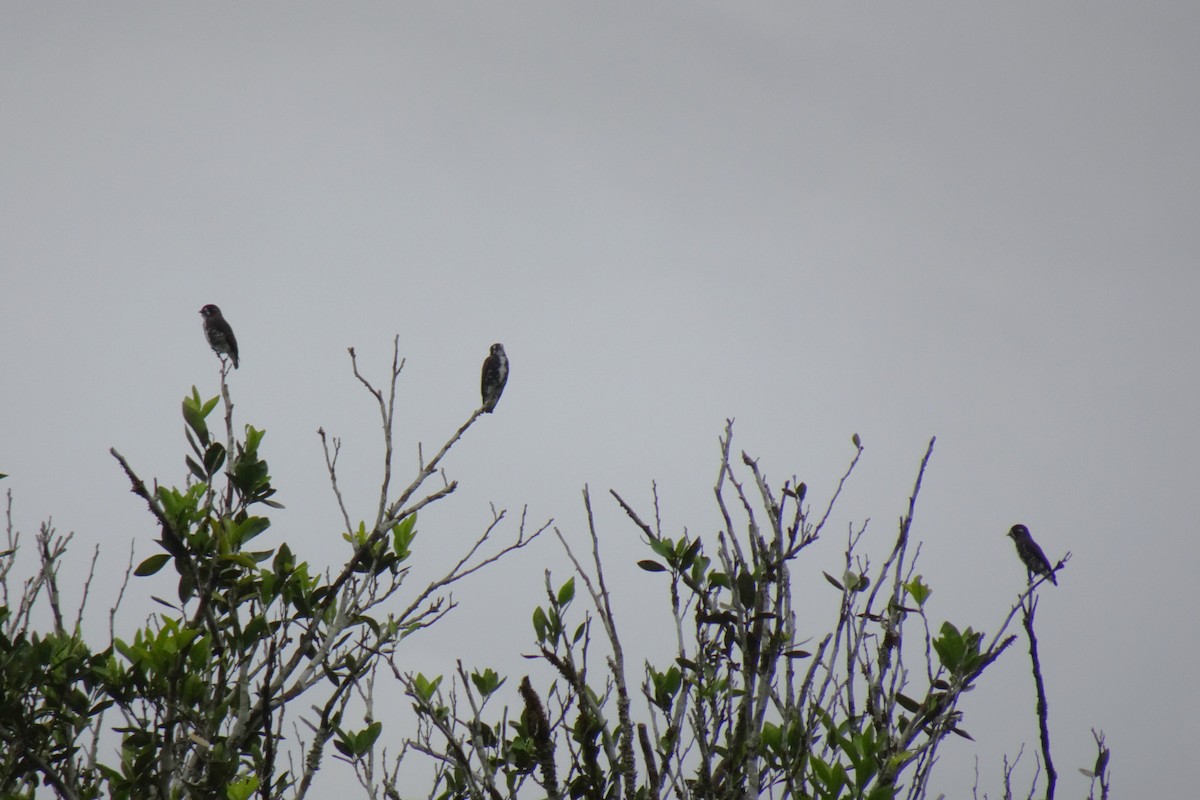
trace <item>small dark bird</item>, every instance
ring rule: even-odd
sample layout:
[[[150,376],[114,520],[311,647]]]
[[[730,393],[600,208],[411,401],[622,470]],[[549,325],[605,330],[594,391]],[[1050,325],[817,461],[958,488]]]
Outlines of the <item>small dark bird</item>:
[[[219,308],[212,304],[206,304],[199,312],[203,317],[203,326],[207,341],[214,352],[223,359],[227,355],[236,370],[239,364],[238,347],[237,342],[231,327],[224,318]]]
[[[509,363],[502,344],[496,343],[491,346],[489,355],[485,360],[482,367],[481,388],[483,410],[487,413],[492,413],[504,389],[509,373]]]
[[[1033,540],[1027,527],[1022,524],[1015,524],[1006,535],[1013,539],[1019,556],[1029,572],[1033,574],[1047,576],[1051,583],[1058,585],[1051,564],[1038,544]]]

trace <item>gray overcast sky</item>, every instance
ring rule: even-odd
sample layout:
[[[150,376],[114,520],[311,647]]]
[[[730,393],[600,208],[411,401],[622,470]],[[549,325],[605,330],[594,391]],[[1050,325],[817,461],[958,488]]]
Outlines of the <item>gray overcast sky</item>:
[[[0,468],[15,496],[15,524],[30,534],[45,516],[77,534],[78,559],[102,542],[106,568],[121,569],[131,540],[149,556],[155,529],[106,450],[116,445],[146,477],[183,483],[180,399],[194,384],[215,395],[218,365],[200,335],[200,305],[220,304],[241,342],[242,368],[231,378],[239,421],[267,428],[266,450],[286,509],[270,532],[317,563],[334,563],[344,548],[314,431],[319,425],[345,440],[343,481],[360,516],[371,516],[379,449],[375,410],[350,375],[346,346],[381,380],[395,333],[406,358],[398,467],[413,469],[417,441],[437,447],[478,403],[478,368],[492,341],[505,343],[513,374],[497,414],[474,427],[446,465],[462,491],[422,519],[419,558],[442,564],[489,519],[489,501],[583,535],[579,488],[591,483],[631,637],[639,607],[663,588],[635,567],[637,535],[602,496],[610,486],[647,509],[650,480],[658,480],[668,527],[711,535],[718,523],[710,498],[723,419],[737,417],[735,446],[755,454],[775,482],[796,473],[824,499],[860,433],[867,451],[829,538],[802,571],[834,567],[846,525],[871,518],[871,552],[883,556],[929,436],[939,436],[916,525],[935,618],[993,630],[1025,578],[1004,531],[1024,520],[1051,556],[1074,553],[1059,587],[1044,591],[1039,616],[1057,762],[1065,795],[1083,797],[1093,726],[1108,731],[1119,795],[1185,796],[1198,736],[1195,486],[1198,436],[1195,321],[1200,173],[1200,5],[1189,3],[802,4],[45,4],[0,4]],[[556,543],[546,540],[460,596],[462,611],[413,647],[414,665],[448,671],[451,657],[495,665],[530,642],[529,618],[545,566],[568,575]],[[983,789],[999,794],[1000,754],[1037,744],[1024,646],[1009,653],[968,701],[970,741],[944,750],[940,790],[961,797],[971,786],[977,753]]]

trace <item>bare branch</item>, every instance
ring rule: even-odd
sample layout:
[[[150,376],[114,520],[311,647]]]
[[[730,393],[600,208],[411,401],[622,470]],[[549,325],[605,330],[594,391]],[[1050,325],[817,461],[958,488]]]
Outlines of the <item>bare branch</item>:
[[[354,347],[348,348],[352,363],[353,374],[375,398],[379,406],[385,447],[383,470],[378,508],[376,519],[376,529],[380,529],[386,516],[387,500],[390,487],[393,447],[393,428],[395,405],[396,386],[405,363],[399,356],[398,343],[398,334],[393,339],[393,355],[388,396],[385,401],[382,391],[376,388],[360,373]]]
[[[346,532],[351,534],[354,530],[337,478],[336,465],[341,445],[340,438],[332,438],[332,452],[330,448],[330,444],[323,427],[316,431],[321,440],[325,461],[331,484],[339,509],[342,514]]]
[[[1038,722],[1042,757],[1047,777],[1046,800],[1053,800],[1057,781],[1057,774],[1052,760],[1048,724],[1048,706],[1038,651],[1037,639],[1034,628],[1034,621],[1038,599],[1030,596],[1023,605],[1023,624],[1028,637],[1030,658],[1036,693],[1036,711]]]

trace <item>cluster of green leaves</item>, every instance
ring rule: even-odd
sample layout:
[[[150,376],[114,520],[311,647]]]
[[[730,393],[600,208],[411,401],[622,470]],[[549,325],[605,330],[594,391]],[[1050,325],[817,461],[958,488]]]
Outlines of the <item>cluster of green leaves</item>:
[[[255,549],[256,540],[271,524],[258,508],[278,509],[268,465],[260,453],[264,431],[248,426],[241,441],[232,441],[235,456],[227,466],[228,447],[213,437],[208,420],[221,398],[202,399],[194,388],[183,404],[191,481],[183,487],[156,486],[152,491],[119,459],[160,526],[159,551],[140,562],[134,574],[149,578],[171,565],[177,578],[175,603],[156,598],[163,608],[129,637],[114,637],[110,647],[94,654],[78,632],[31,633],[26,626],[0,626],[0,796],[30,796],[38,782],[62,788],[60,796],[130,798],[278,796],[310,779],[329,740],[343,759],[352,761],[369,755],[383,728],[377,721],[358,732],[341,727],[353,687],[414,623],[368,613],[399,586],[416,532],[412,513],[377,534],[362,528],[346,537],[354,548],[346,569],[334,579],[317,574],[286,545]],[[324,686],[312,726],[312,748],[300,771],[285,767],[278,748],[287,702]],[[106,710],[120,719],[106,729],[119,737],[119,759],[109,764],[98,751],[81,752],[81,738],[98,736]],[[43,576],[53,578],[54,563],[43,563]],[[12,613],[0,606],[0,624]]]
[[[1011,642],[944,622],[933,637],[926,612],[932,593],[908,557],[908,538],[927,453],[893,548],[876,570],[857,548],[862,530],[850,537],[840,578],[829,574],[831,620],[796,613],[791,595],[805,578],[796,568],[806,548],[818,539],[857,456],[821,513],[812,513],[805,484],[790,479],[777,494],[743,453],[758,498],[752,502],[730,461],[731,429],[726,429],[716,495],[722,522],[715,538],[663,535],[614,493],[649,550],[636,566],[667,586],[662,601],[675,626],[676,652],[666,663],[647,663],[632,687],[605,580],[589,497],[585,496],[594,563],[585,570],[562,536],[577,573],[557,586],[546,573],[546,599],[530,616],[537,659],[549,673],[536,689],[529,675],[516,682],[516,701],[500,692],[509,679],[489,667],[444,678],[399,673],[419,721],[416,735],[401,744],[436,759],[432,796],[441,800],[531,796],[635,800],[767,797],[829,800],[922,797],[942,739],[962,732],[958,700]],[[57,604],[56,565],[66,546],[44,530],[38,542],[42,568],[16,608],[0,604],[0,796],[34,798],[40,784],[71,798],[304,797],[329,743],[369,792],[399,797],[396,772],[372,773],[385,730],[369,707],[375,671],[402,638],[446,613],[435,592],[533,539],[521,533],[515,544],[471,567],[466,557],[399,614],[379,611],[407,575],[418,508],[453,491],[453,483],[407,506],[423,476],[380,514],[375,525],[347,523],[348,560],[334,576],[313,570],[286,545],[254,549],[279,504],[261,448],[264,432],[249,426],[237,442],[226,414],[226,442],[216,441],[207,422],[221,398],[202,399],[196,389],[183,402],[190,480],[182,487],[147,487],[113,451],[158,523],[160,551],[142,560],[134,574],[146,578],[174,568],[176,597],[134,632],[93,653],[79,632],[66,629],[56,604],[52,631],[34,632],[28,609],[42,590]],[[302,759],[280,754],[285,721],[305,723],[312,734]],[[118,759],[108,763],[96,745],[104,731],[119,738]],[[347,714],[354,696],[367,705],[363,728],[350,726]],[[420,473],[425,477],[480,412],[476,413]],[[390,457],[391,408],[373,388],[383,413]],[[0,554],[0,584],[6,579],[16,547]],[[1100,738],[1096,776],[1107,768],[1107,753]],[[294,701],[316,695],[302,719]],[[915,626],[920,641],[906,652],[905,641]],[[925,659],[918,667],[905,663],[914,651]]]
[[[94,654],[80,636],[59,629],[42,634],[25,630],[11,631],[12,609],[0,605],[0,745],[0,789],[5,797],[33,797],[37,787],[46,777],[43,768],[47,763],[62,766],[46,783],[70,787],[77,797],[101,797],[101,775],[82,768],[81,741],[93,723],[114,701],[106,691],[116,660],[109,651]]]

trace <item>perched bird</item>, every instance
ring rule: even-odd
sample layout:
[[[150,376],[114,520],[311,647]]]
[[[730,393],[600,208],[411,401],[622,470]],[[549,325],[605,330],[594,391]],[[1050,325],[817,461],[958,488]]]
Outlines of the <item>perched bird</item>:
[[[234,369],[238,368],[239,363],[238,348],[237,342],[231,327],[224,318],[219,308],[212,304],[206,304],[199,312],[203,317],[203,326],[207,341],[214,352],[223,358],[227,356],[231,359]]]
[[[1020,559],[1027,568],[1030,573],[1047,576],[1052,583],[1058,585],[1051,564],[1038,544],[1033,540],[1027,527],[1023,524],[1015,524],[1006,535],[1013,539]]]
[[[481,388],[483,410],[487,413],[492,413],[504,389],[509,373],[509,363],[502,344],[496,343],[491,346],[489,355],[485,360],[482,367]]]

